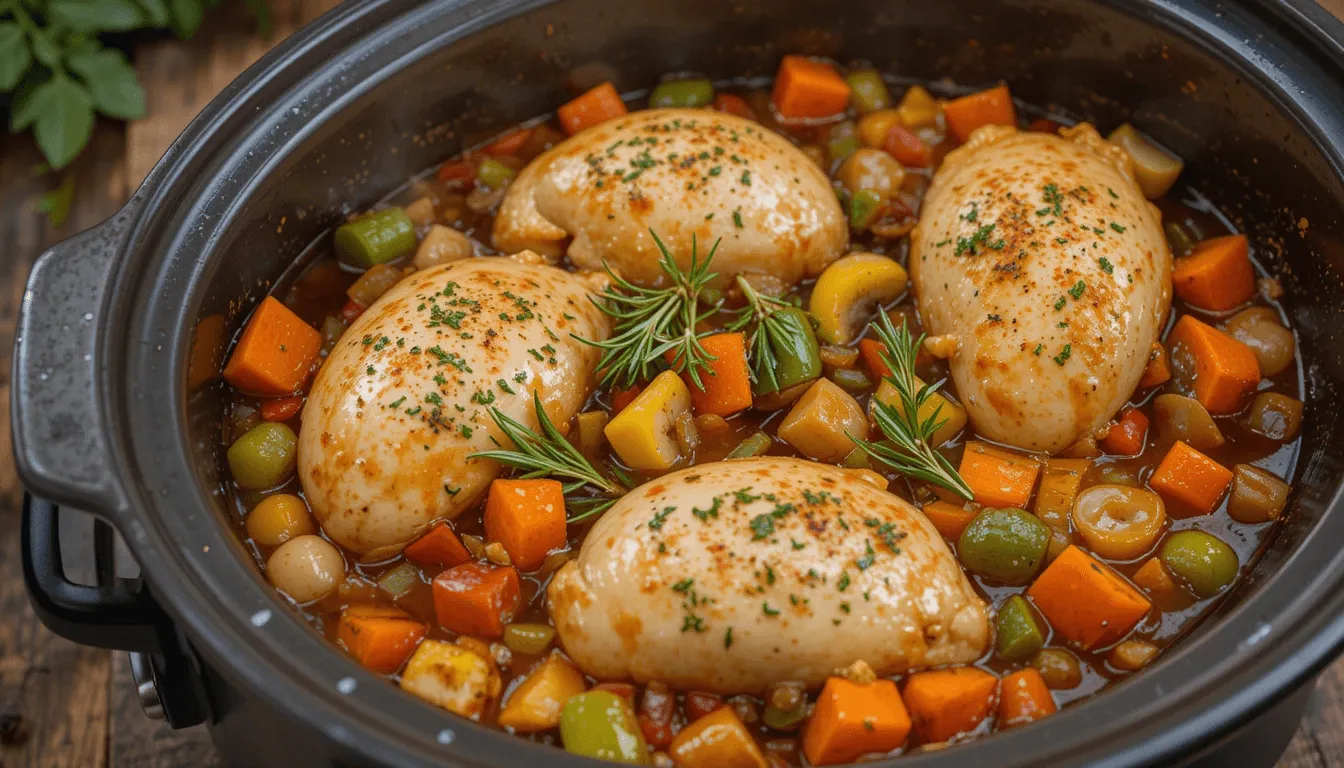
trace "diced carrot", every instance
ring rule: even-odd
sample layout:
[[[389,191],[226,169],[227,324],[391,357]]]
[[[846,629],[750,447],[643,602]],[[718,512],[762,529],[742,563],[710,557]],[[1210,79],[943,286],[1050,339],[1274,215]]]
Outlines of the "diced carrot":
[[[957,540],[965,529],[978,513],[978,510],[968,510],[960,503],[939,500],[924,504],[921,510],[938,531],[946,538],[953,541]]]
[[[432,566],[453,567],[471,561],[471,556],[456,534],[445,522],[433,527],[419,539],[405,548],[404,554],[408,560],[423,566]]]
[[[292,394],[298,390],[308,376],[321,346],[321,335],[278,300],[268,295],[260,304],[250,319],[223,372],[224,378],[235,387],[250,393],[275,396]]]
[[[803,733],[803,752],[812,765],[817,766],[847,763],[864,754],[890,751],[903,745],[913,725],[895,683],[885,678],[863,686],[841,677],[829,677]]]
[[[1228,310],[1246,302],[1255,294],[1256,284],[1254,271],[1248,256],[1248,242],[1245,235],[1238,234],[1209,239],[1197,243],[1189,255],[1175,260],[1172,273],[1173,289],[1180,298],[1198,308],[1215,311]]]
[[[1152,557],[1147,561],[1134,573],[1133,581],[1153,598],[1159,601],[1166,601],[1179,594],[1179,587],[1158,557]]]
[[[1108,454],[1123,456],[1138,456],[1143,450],[1149,426],[1149,418],[1136,408],[1128,407],[1122,411],[1119,418],[1099,444]]]
[[[337,632],[338,640],[363,667],[380,674],[390,674],[398,670],[425,636],[427,629],[425,625],[413,620],[402,610],[365,605],[348,607],[341,614]]]
[[[1166,350],[1160,342],[1154,342],[1152,346],[1147,364],[1139,383],[1139,388],[1144,389],[1153,387],[1163,384],[1171,378],[1170,364]]]
[[[593,690],[603,690],[623,698],[630,702],[633,708],[635,693],[635,688],[632,684],[615,682],[606,682],[595,685]]]
[[[721,333],[702,338],[701,343],[707,353],[715,359],[709,363],[710,371],[699,373],[704,389],[696,387],[688,372],[683,372],[682,377],[690,390],[693,406],[697,414],[709,414],[728,416],[751,406],[753,400],[744,333]]]
[[[432,581],[432,586],[436,617],[440,625],[453,632],[489,638],[501,637],[505,625],[511,621],[520,604],[520,587],[517,572],[513,567],[498,567],[475,563],[467,563],[443,571]]]
[[[1049,133],[1058,133],[1060,128],[1060,124],[1052,120],[1044,118],[1037,118],[1032,120],[1027,129],[1032,132]]]
[[[477,174],[475,164],[466,160],[444,162],[437,171],[437,179],[443,183],[453,185],[464,185],[469,186],[473,184]]]
[[[731,114],[751,120],[757,120],[755,112],[746,100],[734,94],[720,92],[715,95],[712,105],[715,110]]]
[[[1149,480],[1149,486],[1169,500],[1178,502],[1195,514],[1208,514],[1215,510],[1232,482],[1234,476],[1233,472],[1181,441],[1177,441],[1167,453]]]
[[[499,542],[508,553],[514,566],[523,571],[533,571],[540,567],[550,552],[564,547],[567,539],[565,504],[563,486],[559,481],[548,479],[524,479],[516,480],[496,479],[491,484],[484,512],[484,524],[487,541]]]
[[[642,387],[638,386],[634,386],[628,389],[613,391],[611,395],[611,415],[614,416],[618,413],[623,410],[635,400],[642,391]]]
[[[532,133],[532,128],[519,128],[494,141],[487,145],[481,150],[484,154],[494,157],[517,154],[526,143]]]
[[[885,345],[878,340],[865,338],[859,341],[860,355],[873,380],[881,381],[892,374],[882,356],[885,351]]]
[[[1254,391],[1260,380],[1258,361],[1253,351],[1243,343],[1189,315],[1181,316],[1166,340],[1174,355],[1187,354],[1193,358],[1194,377],[1193,386],[1196,399],[1212,414],[1234,413],[1241,408],[1246,397]]]
[[[1057,708],[1052,694],[1040,673],[1034,668],[1030,667],[1011,673],[1003,678],[999,703],[998,722],[999,728],[1011,728],[1033,722],[1056,712]]]
[[[732,708],[724,707],[702,717],[684,727],[671,742],[667,752],[678,768],[770,768],[754,738]]]
[[[889,129],[883,144],[882,149],[892,156],[904,166],[924,168],[932,165],[933,157],[932,148],[922,140],[912,131],[899,122],[895,122]]]
[[[280,422],[287,421],[297,415],[303,406],[304,400],[302,396],[292,396],[290,397],[268,400],[261,403],[260,412],[262,419],[269,422]]]
[[[994,88],[967,95],[951,101],[944,105],[944,115],[948,129],[959,142],[966,142],[974,130],[985,125],[1000,125],[1011,126],[1016,125],[1015,110],[1008,87],[1004,84]]]
[[[676,694],[667,686],[651,682],[645,686],[641,695],[638,718],[639,724],[647,744],[658,750],[664,750],[672,743],[675,733],[675,719],[677,712]]]
[[[785,55],[780,63],[772,94],[772,100],[779,115],[787,119],[825,118],[844,112],[848,104],[851,88],[830,64],[798,55]]]
[[[684,700],[684,709],[688,720],[693,721],[710,713],[724,706],[722,699],[718,694],[691,691],[686,694]]]
[[[353,300],[347,300],[342,307],[340,311],[341,318],[348,324],[353,322],[356,319],[364,312],[366,308]]]
[[[571,136],[587,128],[617,117],[628,114],[628,109],[612,83],[608,81],[595,87],[560,107],[557,111],[560,124],[567,134]]]
[[[1037,578],[1027,591],[1029,597],[1061,637],[1087,650],[1108,645],[1120,639],[1149,612],[1151,604],[1142,594],[1114,571],[1074,545],[1069,545]]]
[[[988,507],[1025,507],[1031,496],[1039,470],[1039,463],[1036,459],[1004,451],[977,441],[971,441],[966,444],[960,466],[959,473],[973,492],[975,502]]]
[[[989,715],[993,707],[998,680],[994,675],[974,667],[965,666],[917,673],[910,676],[905,685],[902,695],[911,717],[914,732],[920,741],[928,743],[946,741],[961,733],[972,730]]]

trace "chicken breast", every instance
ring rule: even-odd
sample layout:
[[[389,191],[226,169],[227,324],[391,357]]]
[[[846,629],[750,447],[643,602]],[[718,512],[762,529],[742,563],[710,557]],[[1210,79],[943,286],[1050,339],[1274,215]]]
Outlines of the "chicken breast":
[[[584,281],[557,268],[504,258],[476,258],[416,272],[388,291],[359,317],[340,340],[317,375],[304,408],[298,446],[298,474],[309,504],[328,537],[371,560],[394,553],[437,519],[453,517],[476,504],[500,468],[495,462],[468,458],[470,453],[496,448],[492,438],[505,442],[488,414],[491,406],[536,429],[532,392],[538,393],[548,416],[557,424],[566,424],[590,394],[600,350],[571,338],[571,333],[594,340],[608,337],[607,319],[590,303]]]
[[[990,638],[986,606],[976,595],[939,534],[921,513],[899,498],[842,469],[797,459],[769,457],[711,463],[672,473],[633,490],[607,511],[590,532],[577,559],[563,566],[548,586],[548,604],[562,647],[585,672],[605,680],[663,681],[676,689],[759,694],[774,681],[797,680],[817,687],[836,669],[862,659],[883,676],[921,667],[973,661],[983,653]]]
[[[1170,305],[1171,257],[1157,208],[1146,201],[1134,177],[1128,156],[1085,124],[1056,135],[993,126],[978,130],[967,144],[948,155],[924,199],[920,221],[911,236],[910,271],[924,326],[931,334],[955,337],[957,349],[950,361],[952,375],[974,425],[983,436],[1025,449],[1058,452],[1105,424],[1134,392]]]
[[[510,186],[494,223],[493,244],[505,253],[531,249],[557,260],[564,253],[579,269],[600,270],[605,262],[622,277],[642,286],[657,287],[665,280],[651,229],[663,240],[683,270],[690,266],[693,237],[697,238],[700,258],[721,238],[712,266],[723,286],[739,273],[770,275],[789,285],[818,274],[847,248],[848,226],[827,177],[807,156],[779,135],[748,119],[703,109],[658,109],[638,112],[591,127],[551,149],[526,166]]]

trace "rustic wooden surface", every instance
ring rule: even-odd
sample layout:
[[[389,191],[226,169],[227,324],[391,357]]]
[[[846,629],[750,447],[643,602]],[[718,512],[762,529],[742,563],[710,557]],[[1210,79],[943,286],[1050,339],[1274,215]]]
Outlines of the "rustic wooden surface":
[[[221,765],[203,727],[174,731],[141,715],[125,655],[78,647],[49,634],[33,616],[22,588],[17,536],[22,491],[15,475],[9,438],[8,375],[16,314],[28,270],[43,248],[107,218],[138,185],[172,141],[206,102],[276,41],[333,5],[335,0],[271,0],[275,31],[267,41],[258,37],[248,16],[238,10],[223,12],[207,20],[206,30],[189,44],[167,39],[142,45],[135,52],[135,63],[146,89],[149,117],[128,126],[109,122],[98,124],[91,148],[75,164],[79,192],[67,223],[55,230],[33,206],[50,181],[33,173],[41,158],[29,138],[0,133],[0,245],[0,388],[0,768],[178,768],[211,768]],[[1307,714],[1278,768],[1331,768],[1344,765],[1344,663],[1342,659],[1318,680]],[[1323,0],[1329,10],[1344,16],[1344,0]],[[70,534],[75,543],[88,545],[88,529]]]

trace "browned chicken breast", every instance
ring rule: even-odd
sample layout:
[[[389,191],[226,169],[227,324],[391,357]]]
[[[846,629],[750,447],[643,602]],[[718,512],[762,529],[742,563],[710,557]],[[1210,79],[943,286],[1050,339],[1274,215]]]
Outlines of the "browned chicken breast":
[[[605,262],[626,279],[643,286],[658,286],[665,278],[650,228],[666,243],[682,268],[690,266],[693,235],[698,241],[701,258],[721,238],[713,263],[721,286],[740,273],[768,275],[787,286],[816,275],[845,251],[849,230],[835,194],[823,172],[785,138],[755,123],[729,114],[699,109],[656,109],[636,113],[587,129],[533,160],[510,185],[492,229],[494,246],[508,253],[529,248],[557,260],[564,253],[580,269],[600,270]]]
[[[956,351],[950,359],[951,371],[975,428],[983,436],[1025,449],[1058,452],[1109,421],[1134,391],[1170,306],[1171,256],[1156,207],[1146,201],[1134,177],[1127,153],[1103,140],[1085,123],[1058,136],[993,126],[978,130],[966,145],[949,154],[925,197],[920,222],[911,236],[910,272],[927,331],[956,338]]]
[[[565,652],[585,671],[601,679],[661,680],[676,689],[758,694],[774,681],[795,680],[819,686],[833,670],[863,659],[883,676],[921,667],[973,661],[983,653],[989,640],[987,613],[940,536],[924,516],[907,503],[845,469],[779,457],[724,461],[685,469],[643,485],[622,498],[591,530],[578,557],[558,571],[547,592],[549,609]]]

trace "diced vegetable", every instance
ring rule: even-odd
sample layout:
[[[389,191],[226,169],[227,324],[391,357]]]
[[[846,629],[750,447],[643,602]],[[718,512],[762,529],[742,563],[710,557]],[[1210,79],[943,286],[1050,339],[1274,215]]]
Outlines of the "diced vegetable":
[[[1125,149],[1133,159],[1135,175],[1142,191],[1146,198],[1153,200],[1164,196],[1176,182],[1183,168],[1183,162],[1148,140],[1129,124],[1125,122],[1108,136],[1109,140]]]
[[[1153,492],[1128,486],[1103,484],[1090,487],[1078,495],[1072,511],[1072,520],[1087,546],[1098,555],[1113,560],[1132,560],[1151,550],[1161,535],[1166,521],[1165,509],[1160,497]]]
[[[937,420],[943,423],[931,435],[930,442],[934,447],[939,446],[957,437],[967,423],[967,411],[959,404],[954,402],[940,390],[930,395],[917,410],[917,418],[922,423],[937,414]],[[903,409],[897,388],[892,382],[883,379],[873,397],[877,401]],[[916,377],[915,381],[916,387],[923,388],[924,382]]]
[[[351,301],[363,307],[371,306],[379,298],[394,286],[403,278],[404,274],[400,268],[384,263],[375,265],[366,271],[347,289],[346,294]]]
[[[718,111],[733,114],[751,120],[757,120],[755,112],[747,101],[736,95],[725,93],[716,93],[713,99],[713,108]]]
[[[604,411],[596,410],[581,413],[576,416],[576,427],[571,439],[574,445],[590,462],[594,461],[605,445],[606,441],[604,430],[610,419],[609,415]]]
[[[1233,583],[1239,571],[1239,563],[1235,552],[1225,543],[1211,534],[1196,530],[1187,530],[1172,534],[1163,544],[1160,553],[1161,562],[1171,574],[1185,584],[1197,597],[1208,598],[1217,595]]]
[[[839,462],[855,447],[851,438],[868,439],[869,425],[862,408],[855,399],[834,383],[826,379],[818,379],[795,403],[777,429],[777,436],[790,444],[801,453],[818,461]]]
[[[1044,563],[1051,532],[1047,526],[1029,513],[1020,509],[984,509],[972,520],[958,540],[957,550],[960,561],[968,571],[1004,584],[1019,585],[1028,583]]]
[[[1149,485],[1165,497],[1182,505],[1194,514],[1208,514],[1215,510],[1232,481],[1234,473],[1185,443],[1177,441],[1172,447],[1149,480]]]
[[[773,440],[763,432],[757,431],[745,439],[729,453],[724,458],[729,459],[747,458],[757,456],[765,455],[773,444]]]
[[[862,115],[891,107],[894,102],[879,72],[872,69],[850,71],[845,79],[851,90],[850,101],[856,111]]]
[[[1028,601],[1020,595],[1012,595],[999,610],[996,621],[995,652],[1000,658],[1012,662],[1024,661],[1033,657],[1041,650],[1044,643],[1045,635]]]
[[[1295,357],[1295,340],[1292,332],[1283,326],[1277,313],[1269,307],[1251,307],[1236,314],[1225,323],[1224,330],[1228,335],[1248,346],[1256,356],[1262,376],[1271,377],[1283,372],[1293,364]]]
[[[321,335],[276,299],[268,296],[260,304],[249,321],[223,372],[224,378],[234,387],[245,392],[266,396],[280,396],[295,393],[307,378],[316,360],[321,343]]]
[[[998,726],[1005,729],[1016,727],[1033,722],[1056,712],[1057,706],[1049,689],[1040,673],[1035,668],[1027,668],[1009,674],[1002,679],[998,712]]]
[[[473,557],[446,522],[433,527],[419,539],[405,548],[404,553],[407,559],[422,566],[432,566],[453,567],[470,561]]]
[[[1164,233],[1174,256],[1182,256],[1189,252],[1194,246],[1194,241],[1192,237],[1181,223],[1176,221],[1168,221],[1163,224]]]
[[[891,155],[881,149],[861,148],[851,154],[837,171],[836,178],[851,194],[856,196],[865,191],[874,194],[877,206],[893,198],[900,192],[906,169]]]
[[[805,119],[829,117],[844,112],[850,97],[850,87],[831,65],[802,56],[786,55],[782,60],[776,76],[772,97],[775,109],[781,117],[788,119]]]
[[[441,165],[436,174],[437,179],[444,184],[454,187],[470,186],[476,176],[474,163],[465,159],[458,161],[449,161]]]
[[[967,510],[963,505],[940,500],[926,503],[920,509],[938,531],[946,538],[953,541],[957,540],[978,514],[976,510]]]
[[[1160,342],[1154,342],[1151,349],[1149,359],[1138,385],[1141,390],[1157,386],[1166,382],[1171,378],[1171,372],[1166,350]]]
[[[1290,489],[1289,485],[1268,471],[1248,464],[1237,464],[1234,469],[1234,483],[1228,505],[1228,514],[1240,523],[1253,524],[1269,522],[1278,518],[1286,506]]]
[[[290,494],[274,494],[262,500],[246,515],[245,526],[248,537],[260,545],[266,547],[276,547],[290,539],[302,535],[315,533],[315,527],[306,504],[300,497]]]
[[[1139,671],[1158,656],[1159,650],[1157,646],[1144,640],[1131,639],[1123,641],[1113,648],[1108,655],[1108,662],[1114,668],[1125,671]]]
[[[860,149],[860,139],[854,135],[844,135],[830,139],[826,144],[826,151],[827,167],[847,161],[852,155]]]
[[[1173,289],[1180,298],[1195,307],[1213,311],[1225,311],[1244,303],[1254,296],[1256,288],[1254,271],[1248,256],[1247,236],[1238,234],[1214,238],[1197,243],[1190,255],[1175,259],[1172,273]]]
[[[363,667],[380,674],[390,674],[398,670],[425,636],[427,628],[398,609],[366,605],[347,607],[341,614],[337,634],[338,640]]]
[[[833,344],[846,344],[852,341],[877,306],[892,302],[905,291],[908,283],[907,271],[897,262],[885,256],[863,252],[847,255],[828,266],[817,280],[809,302],[810,312],[817,322],[817,334],[823,341]]]
[[[501,637],[505,625],[510,622],[520,606],[520,589],[517,571],[511,567],[499,567],[474,563],[466,563],[443,571],[432,582],[435,611],[439,624],[450,631],[489,638]]]
[[[698,78],[663,82],[654,87],[649,97],[649,108],[691,108],[708,106],[714,99],[714,86],[708,79]]]
[[[1070,516],[1084,477],[1092,462],[1086,459],[1050,458],[1046,460],[1033,510],[1037,517],[1055,532],[1067,536],[1071,528]]]
[[[559,481],[548,479],[496,479],[491,484],[484,512],[484,524],[487,541],[499,542],[508,553],[513,565],[525,572],[537,570],[551,551],[564,548],[567,537],[565,503],[563,486]]]
[[[650,761],[647,749],[630,703],[624,698],[607,691],[597,689],[571,697],[565,704],[561,714],[559,728],[564,749],[572,754],[625,764],[648,765]]]
[[[434,223],[421,242],[412,261],[413,266],[418,269],[424,269],[472,257],[475,251],[470,239],[456,229]]]
[[[1168,603],[1177,595],[1179,588],[1161,561],[1160,557],[1151,557],[1135,573],[1133,579],[1135,584],[1160,603]]]
[[[694,721],[724,706],[721,697],[716,694],[692,691],[686,694],[684,700],[684,708],[688,721]]]
[[[882,148],[887,138],[888,133],[892,126],[900,123],[900,113],[895,109],[881,109],[861,116],[857,124],[857,134],[862,144],[867,147]]]
[[[926,168],[931,166],[933,162],[933,149],[921,139],[912,131],[899,123],[892,125],[885,137],[881,146],[884,151],[892,156],[904,166],[916,168]]]
[[[1143,450],[1150,420],[1138,409],[1128,406],[1121,413],[1119,418],[1099,444],[1108,454],[1123,456],[1138,456]]]
[[[675,436],[675,425],[679,418],[690,418],[692,404],[690,391],[679,375],[672,371],[665,371],[658,376],[609,422],[604,432],[612,448],[626,464],[636,469],[659,470],[670,468],[680,458],[680,447]]]
[[[491,157],[518,155],[532,136],[534,129],[526,128],[518,128],[493,141],[482,148],[480,152]]]
[[[688,373],[683,373],[696,413],[727,416],[750,407],[752,403],[752,388],[744,333],[719,333],[701,338],[702,347],[713,359],[709,364],[709,371],[701,373],[701,380],[704,386],[703,390],[695,386]]]
[[[635,696],[635,688],[631,683],[607,682],[596,685],[593,690],[611,693],[624,699],[633,707]]]
[[[940,109],[938,103],[926,89],[919,85],[913,85],[903,95],[897,109],[903,124],[909,128],[930,127],[936,125]]]
[[[345,576],[345,562],[339,548],[317,535],[297,535],[280,545],[268,559],[266,565],[266,575],[275,587],[298,603],[306,603],[323,597],[335,590]]]
[[[866,231],[872,223],[876,220],[882,209],[882,198],[875,192],[871,190],[861,190],[849,198],[848,207],[848,216],[851,229],[857,232]]]
[[[1282,394],[1271,392],[1262,392],[1256,395],[1249,410],[1248,424],[1253,431],[1270,439],[1285,442],[1292,440],[1296,437],[1300,429],[1304,407],[1302,402]]]
[[[392,207],[369,213],[342,225],[335,230],[334,245],[338,258],[351,265],[366,268],[398,259],[410,253],[417,245],[413,224],[403,208]]]
[[[1212,451],[1221,447],[1225,442],[1224,436],[1206,409],[1197,400],[1174,394],[1163,394],[1154,399],[1153,403],[1160,441],[1164,443],[1184,442],[1199,451]]]
[[[188,363],[187,391],[194,391],[220,376],[221,372],[220,368],[225,350],[227,328],[223,316],[219,314],[210,314],[200,319],[194,331]]]
[[[862,393],[872,389],[873,383],[864,371],[856,369],[837,369],[830,376],[831,380],[847,391],[855,393]]]
[[[427,639],[421,642],[402,673],[400,687],[430,703],[477,722],[499,692],[500,682],[489,661],[477,653],[460,646],[437,640]]]
[[[634,386],[627,389],[617,390],[612,390],[610,394],[610,408],[612,417],[624,410],[629,405],[630,405],[643,390],[643,388],[638,386]]]
[[[265,422],[250,429],[229,447],[226,456],[233,479],[242,488],[249,490],[263,490],[276,487],[286,481],[292,475],[296,465],[297,437],[291,428],[282,423]]]
[[[278,422],[287,421],[297,416],[304,403],[304,398],[300,395],[264,401],[261,405],[260,412],[263,421]]]
[[[583,675],[558,652],[553,652],[542,661],[512,692],[503,706],[498,717],[498,724],[517,733],[535,733],[554,729],[560,725],[563,709],[570,698],[585,692],[587,687]]]
[[[1196,398],[1212,414],[1234,413],[1241,408],[1246,397],[1255,389],[1261,378],[1257,360],[1252,350],[1246,345],[1186,314],[1179,319],[1168,338],[1173,357],[1188,356],[1191,360],[1194,376],[1192,386]]]
[[[785,308],[775,312],[772,319],[784,332],[770,335],[769,342],[776,358],[775,375],[779,390],[769,390],[769,384],[763,377],[753,386],[754,395],[767,395],[774,391],[780,391],[809,382],[821,375],[823,369],[818,345],[809,316],[801,308]]]
[[[902,695],[912,721],[914,733],[921,742],[944,742],[962,733],[972,730],[989,715],[993,707],[998,680],[994,675],[974,667],[964,666],[912,674],[907,680]]]
[[[1075,546],[1070,546],[1053,561],[1028,589],[1026,594],[1049,622],[1059,636],[1088,650],[1109,645],[1120,639],[1149,612],[1151,604],[1141,593],[1110,568]]]
[[[530,655],[539,655],[543,653],[549,648],[555,637],[555,629],[547,624],[529,624],[510,624],[504,628],[503,642],[512,652]]]
[[[557,116],[561,126],[566,133],[572,136],[587,128],[617,117],[628,114],[628,109],[611,82],[604,82],[558,108]]]
[[[673,730],[677,707],[676,694],[665,684],[659,681],[650,681],[645,687],[640,699],[638,721],[645,740],[653,748],[659,750],[666,749],[672,742],[674,735]]]
[[[754,738],[731,708],[724,707],[702,717],[684,727],[671,742],[668,752],[678,768],[768,768],[768,764]]]
[[[1082,682],[1081,666],[1076,656],[1065,649],[1047,648],[1039,652],[1031,661],[1031,667],[1038,671],[1048,688],[1065,690],[1075,688]]]
[[[492,158],[484,158],[477,169],[477,179],[478,185],[492,189],[503,189],[514,177],[517,171],[505,164]]]
[[[762,721],[770,728],[781,731],[793,731],[806,719],[808,712],[808,702],[807,691],[803,684],[796,682],[783,682],[772,685],[765,695],[766,707],[762,715]]]
[[[835,765],[850,762],[863,754],[888,752],[904,744],[913,724],[895,684],[891,680],[881,679],[865,685],[834,676],[827,679],[803,734],[802,747],[808,761],[815,766]]]
[[[404,597],[418,584],[422,583],[420,579],[420,569],[412,563],[404,562],[378,575],[377,582],[379,589],[395,600]]]
[[[1016,115],[1009,89],[1005,84],[996,87],[964,96],[946,103],[943,108],[943,112],[949,133],[962,143],[967,141],[974,130],[985,125],[1016,126]]]
[[[959,469],[960,475],[972,490],[977,503],[992,507],[1025,507],[1030,499],[1041,466],[1036,459],[1004,451],[977,441],[971,441],[966,445]]]

